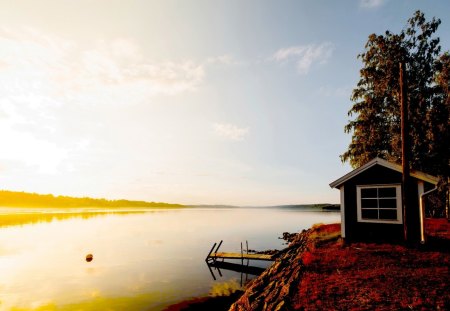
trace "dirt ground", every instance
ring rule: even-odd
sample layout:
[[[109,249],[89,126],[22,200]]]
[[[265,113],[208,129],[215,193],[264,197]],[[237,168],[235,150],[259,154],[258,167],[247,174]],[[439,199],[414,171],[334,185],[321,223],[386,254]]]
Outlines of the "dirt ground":
[[[400,245],[365,243],[344,244],[340,239],[318,243],[311,249],[302,255],[304,267],[297,293],[292,297],[291,306],[293,310],[450,310],[450,289],[449,282],[450,250],[446,241],[435,241],[433,247],[409,248]]]

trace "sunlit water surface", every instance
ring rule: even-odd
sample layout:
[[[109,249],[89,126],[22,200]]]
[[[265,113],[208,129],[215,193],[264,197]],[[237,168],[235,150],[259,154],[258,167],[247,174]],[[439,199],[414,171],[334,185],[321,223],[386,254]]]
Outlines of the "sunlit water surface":
[[[139,212],[126,209],[100,213],[96,209],[80,213],[77,209],[60,214],[61,210],[35,210],[32,215],[22,209],[0,209],[0,310],[161,310],[169,305],[188,298],[212,294],[240,286],[241,279],[252,278],[236,272],[221,269],[222,277],[212,269],[218,280],[214,280],[205,262],[205,258],[213,243],[224,240],[221,250],[240,252],[240,242],[248,241],[250,250],[281,249],[285,247],[279,238],[284,231],[297,232],[308,228],[315,223],[328,223],[339,222],[339,214],[334,212],[315,212],[298,209],[276,208],[188,208],[171,210],[147,210]],[[93,262],[87,262],[84,257],[91,252],[94,257]],[[253,261],[253,265],[263,266],[268,264]],[[12,216],[15,210],[19,213]]]

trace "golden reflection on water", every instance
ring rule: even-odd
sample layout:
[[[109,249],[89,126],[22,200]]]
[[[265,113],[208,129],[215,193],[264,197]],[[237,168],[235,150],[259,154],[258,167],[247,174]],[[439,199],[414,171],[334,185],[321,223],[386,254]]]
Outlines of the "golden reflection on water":
[[[174,211],[138,211],[122,210],[81,212],[55,209],[43,211],[18,209],[15,214],[8,214],[0,207],[0,310],[161,310],[168,305],[184,299],[202,295],[220,295],[237,290],[240,284],[233,280],[240,275],[231,271],[223,271],[223,278],[214,283],[204,259],[213,242],[223,238],[226,251],[236,251],[242,241],[249,240],[251,248],[258,249],[283,247],[277,238],[284,231],[297,231],[310,226],[315,222],[334,222],[339,219],[339,214],[323,214],[328,220],[318,217],[318,213],[287,212],[278,210],[234,209],[182,209]],[[93,261],[86,262],[86,254],[93,254]]]
[[[87,311],[110,310],[152,310],[153,308],[148,307],[161,297],[161,293],[147,293],[133,296],[115,297],[108,297],[102,296],[100,290],[94,290],[90,292],[91,300],[72,304],[58,305],[53,302],[48,302],[34,308],[13,308],[14,311],[40,311],[46,310],[51,311],[55,310],[62,311],[84,310]],[[213,284],[209,292],[209,296],[226,296],[243,289],[235,278],[228,281]],[[157,306],[154,310],[157,310],[161,307]]]
[[[242,290],[242,288],[237,280],[233,278],[233,279],[230,280],[225,282],[214,283],[210,291],[210,295],[214,297],[217,296],[228,296],[239,290]]]
[[[0,212],[0,227],[4,227],[40,223],[49,223],[55,221],[59,221],[74,218],[79,218],[86,219],[113,214],[125,214],[144,213],[147,211],[138,211],[134,210],[128,211],[116,211],[112,210],[100,211],[91,210],[83,211],[58,210],[52,209],[48,211],[40,209],[14,209],[20,212],[12,214],[7,212],[12,208],[3,208]]]
[[[146,247],[139,248],[132,244],[144,244],[141,231],[148,219],[127,219],[123,216],[140,216],[145,213],[150,218],[153,211],[115,211],[99,212],[37,211],[23,210],[16,214],[0,214],[1,231],[0,240],[0,288],[5,289],[0,292],[0,310],[142,310],[143,306],[149,307],[165,300],[164,296],[171,292],[170,288],[155,292],[149,291],[149,284],[152,279],[164,280],[164,273],[160,273],[151,266],[151,252],[145,254]],[[86,263],[86,254],[92,251],[96,259]],[[154,264],[157,269],[161,262],[155,259]],[[142,267],[142,262],[148,262],[148,267]],[[148,245],[162,245],[159,243]]]
[[[113,297],[101,296],[100,292],[94,290],[91,295],[91,299],[75,303],[63,304],[59,304],[52,301],[48,301],[43,303],[38,306],[24,307],[26,308],[18,307],[14,307],[8,310],[15,311],[71,311],[78,310],[83,311],[118,310],[159,310],[159,308],[149,308],[148,306],[153,304],[155,300],[157,301],[161,296],[157,293],[148,293],[131,296]]]

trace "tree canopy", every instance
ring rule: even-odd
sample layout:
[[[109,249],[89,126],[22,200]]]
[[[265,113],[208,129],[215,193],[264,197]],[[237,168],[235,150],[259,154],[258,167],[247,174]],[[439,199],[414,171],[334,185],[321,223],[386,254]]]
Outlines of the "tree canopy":
[[[360,167],[376,156],[396,163],[401,161],[401,143],[399,90],[399,63],[406,63],[408,113],[410,124],[409,132],[411,145],[410,156],[412,168],[438,176],[447,181],[450,171],[450,100],[449,96],[450,56],[448,52],[441,53],[440,38],[435,36],[441,21],[435,18],[427,21],[423,12],[416,11],[402,31],[397,34],[387,31],[383,35],[371,34],[365,46],[365,51],[358,56],[364,65],[360,71],[360,79],[352,94],[351,99],[354,103],[348,114],[353,118],[345,127],[345,132],[353,134],[347,150],[340,156],[343,162],[348,161],[354,167]]]

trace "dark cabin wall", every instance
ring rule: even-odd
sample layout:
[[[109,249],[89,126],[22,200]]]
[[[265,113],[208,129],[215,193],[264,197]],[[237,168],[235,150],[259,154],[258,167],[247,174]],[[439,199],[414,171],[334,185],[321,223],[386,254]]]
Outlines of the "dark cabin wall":
[[[375,165],[351,179],[344,184],[345,216],[346,240],[373,240],[400,241],[404,241],[404,232],[403,224],[364,223],[357,222],[357,205],[356,186],[361,185],[402,184],[402,174],[398,172],[379,165]],[[407,223],[408,231],[408,240],[419,240],[420,236],[420,224],[419,213],[417,179],[412,178],[411,187],[411,196],[409,200],[410,204],[408,208],[406,218],[402,220]]]

